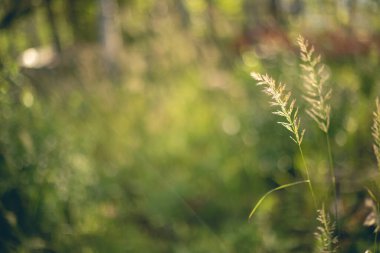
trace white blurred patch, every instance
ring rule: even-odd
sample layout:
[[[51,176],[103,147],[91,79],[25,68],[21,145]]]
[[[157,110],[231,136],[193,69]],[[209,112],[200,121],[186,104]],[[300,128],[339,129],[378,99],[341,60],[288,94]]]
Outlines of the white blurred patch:
[[[40,48],[30,48],[24,51],[19,58],[20,66],[27,68],[32,68],[36,69],[46,67],[51,67],[55,64],[57,59],[57,55],[53,48],[49,47],[42,47]]]

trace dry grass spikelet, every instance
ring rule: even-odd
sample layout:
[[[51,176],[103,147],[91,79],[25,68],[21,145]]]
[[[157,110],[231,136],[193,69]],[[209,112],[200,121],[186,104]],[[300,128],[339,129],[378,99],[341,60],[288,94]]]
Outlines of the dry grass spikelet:
[[[315,234],[318,244],[318,253],[336,253],[337,251],[338,238],[334,235],[335,229],[335,223],[331,221],[330,217],[328,213],[327,214],[323,205],[322,209],[318,210],[318,215],[317,219],[320,224],[317,228],[317,230]]]
[[[308,41],[301,36],[299,36],[297,40],[300,50],[301,57],[302,63],[300,65],[302,69],[302,77],[305,90],[305,94],[304,97],[310,107],[306,111],[311,118],[317,123],[319,127],[323,132],[327,133],[329,128],[330,122],[330,106],[329,101],[331,97],[332,90],[326,88],[326,82],[329,76],[326,71],[325,65],[321,61],[321,55],[315,55],[314,47],[309,45]]]
[[[258,81],[257,85],[262,86],[265,93],[271,97],[270,105],[275,106],[279,109],[272,112],[274,114],[284,118],[284,121],[277,122],[283,126],[293,134],[289,137],[298,145],[301,145],[305,131],[305,129],[300,129],[300,119],[298,116],[298,107],[295,106],[296,100],[291,98],[291,92],[286,91],[286,85],[281,83],[277,84],[275,80],[266,74],[264,75],[258,73],[252,72],[251,75],[256,81]]]
[[[380,99],[376,98],[376,107],[374,112],[373,113],[373,117],[372,134],[374,141],[373,147],[374,151],[377,161],[378,168],[380,169],[380,105],[379,100]]]

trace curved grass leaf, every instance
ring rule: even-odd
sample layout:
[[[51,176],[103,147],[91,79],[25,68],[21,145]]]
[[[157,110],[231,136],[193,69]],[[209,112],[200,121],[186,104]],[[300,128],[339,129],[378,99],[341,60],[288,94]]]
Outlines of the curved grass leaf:
[[[250,214],[248,219],[250,220],[258,208],[267,196],[276,191],[290,187],[300,184],[304,183],[308,183],[311,181],[307,180],[301,180],[303,181],[298,181],[296,182],[283,185],[282,185],[271,190],[264,194],[259,200],[252,210]]]

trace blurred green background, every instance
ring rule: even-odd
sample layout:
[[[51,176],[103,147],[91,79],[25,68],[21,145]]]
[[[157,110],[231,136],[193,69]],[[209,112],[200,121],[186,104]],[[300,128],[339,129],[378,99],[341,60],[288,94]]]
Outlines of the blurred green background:
[[[266,97],[250,76],[251,71],[269,73],[277,79],[287,83],[302,110],[305,104],[300,95],[301,83],[296,37],[301,34],[312,42],[329,67],[330,84],[333,88],[331,134],[334,162],[339,181],[340,231],[340,252],[363,252],[373,245],[374,229],[362,226],[368,211],[364,204],[367,183],[377,175],[370,130],[375,97],[380,93],[380,0],[116,0],[0,0],[0,252],[240,252],[314,252],[314,233],[317,222],[306,186],[299,186],[273,194],[263,204],[252,221],[248,223],[248,215],[253,205],[265,192],[279,185],[302,179],[303,173],[296,147],[288,137],[288,132],[277,124]],[[305,155],[320,195],[328,195],[327,161],[324,137],[313,122],[302,112],[302,124],[307,130],[304,141]]]

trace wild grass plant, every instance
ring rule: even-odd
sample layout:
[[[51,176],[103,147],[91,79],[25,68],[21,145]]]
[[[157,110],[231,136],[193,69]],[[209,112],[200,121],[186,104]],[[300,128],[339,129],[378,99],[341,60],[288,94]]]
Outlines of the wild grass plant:
[[[279,116],[284,120],[277,123],[281,125],[287,129],[291,133],[290,137],[293,142],[297,145],[302,159],[306,175],[305,180],[287,184],[274,189],[270,192],[263,196],[263,197],[253,209],[249,216],[251,218],[263,200],[269,193],[282,189],[296,185],[302,183],[307,183],[309,187],[310,191],[315,207],[317,207],[317,204],[313,187],[310,177],[310,173],[303,154],[302,146],[301,146],[305,132],[305,129],[300,128],[301,121],[298,115],[299,108],[296,105],[296,100],[291,98],[291,92],[286,91],[286,85],[282,83],[277,84],[275,80],[266,74],[264,75],[254,72],[250,75],[256,80],[258,85],[263,86],[263,92],[270,96],[271,100],[270,104],[278,109],[272,113]]]
[[[301,121],[297,104],[296,99],[292,98],[291,92],[287,90],[286,84],[277,81],[267,74],[263,74],[252,72],[251,76],[257,81],[257,85],[263,87],[263,92],[270,96],[270,104],[276,108],[272,113],[278,115],[282,120],[278,122],[290,132],[290,137],[297,146],[302,162],[304,169],[304,178],[302,180],[281,185],[269,191],[261,197],[252,210],[248,218],[251,219],[266,197],[276,191],[306,183],[309,187],[310,193],[310,197],[313,201],[317,218],[319,224],[315,231],[316,241],[315,251],[321,253],[335,253],[339,251],[338,239],[339,233],[339,225],[338,206],[336,174],[334,168],[334,164],[330,140],[330,121],[331,107],[330,102],[332,90],[328,83],[329,75],[324,64],[312,45],[300,35],[297,40],[300,53],[300,62],[301,72],[299,75],[302,80],[301,90],[303,99],[307,102],[305,112],[316,124],[325,136],[328,166],[327,170],[330,179],[326,186],[327,189],[331,189],[333,199],[332,203],[333,217],[328,212],[330,209],[329,203],[326,203],[326,199],[320,197],[318,192],[315,191],[313,186],[314,180],[311,176],[309,168],[306,162],[302,146],[305,128],[301,126]],[[376,226],[374,241],[374,251],[367,250],[366,252],[378,252],[377,234],[379,226],[379,208],[380,204],[374,193],[368,189],[368,193],[371,197],[372,205],[371,211],[364,224],[368,226]],[[377,165],[380,170],[380,103],[378,99],[376,101],[376,108],[373,114],[372,136],[374,140],[373,148],[377,161]]]
[[[379,200],[376,195],[371,189],[367,187],[367,192],[370,198],[365,199],[365,206],[370,209],[370,211],[362,225],[370,227],[373,226],[375,227],[374,232],[375,233],[374,240],[374,253],[379,252],[378,245],[378,233],[380,230],[380,219],[379,215],[380,211],[380,204]],[[378,96],[375,101],[375,108],[373,114],[373,121],[371,129],[371,133],[373,138],[373,151],[375,155],[377,163],[377,168],[380,169],[380,104]],[[373,252],[367,249],[366,253],[371,253]],[[376,186],[376,181],[375,184]]]
[[[334,169],[329,133],[330,121],[330,114],[331,110],[330,101],[332,92],[332,88],[328,87],[327,81],[329,77],[325,66],[321,61],[321,56],[315,54],[314,47],[309,45],[308,41],[301,36],[299,36],[297,41],[300,51],[301,64],[302,72],[301,76],[303,81],[303,97],[306,101],[308,105],[306,112],[314,121],[318,126],[321,131],[325,134],[327,150],[327,155],[329,163],[329,168],[334,201],[334,207],[335,219],[338,220],[337,195],[335,170]]]
[[[329,141],[328,132],[330,121],[330,110],[329,100],[331,96],[331,89],[326,90],[325,86],[328,76],[324,70],[325,68],[321,61],[321,56],[314,57],[314,48],[309,46],[308,42],[300,35],[297,41],[300,48],[300,53],[302,62],[301,66],[303,70],[302,77],[304,81],[304,97],[310,106],[306,111],[309,116],[316,122],[321,130],[325,132],[328,145],[328,152],[332,181],[335,190],[335,174],[333,168],[331,150]],[[308,184],[316,211],[319,205],[316,198],[308,166],[306,162],[301,144],[305,133],[305,129],[300,127],[301,121],[298,114],[299,110],[296,104],[296,99],[291,99],[291,92],[286,90],[286,84],[281,83],[277,84],[275,80],[267,74],[263,75],[252,71],[251,76],[258,82],[257,85],[264,87],[263,92],[270,96],[271,100],[270,104],[278,108],[272,113],[283,118],[285,120],[277,122],[291,132],[290,138],[296,143],[301,157],[305,173],[305,180],[284,185],[269,191],[271,192],[293,186],[302,182],[304,182]],[[253,209],[249,216],[250,219],[268,193],[263,196],[263,197]]]

